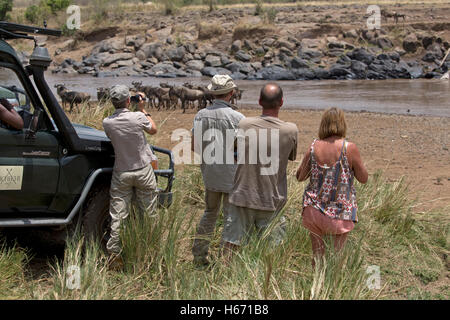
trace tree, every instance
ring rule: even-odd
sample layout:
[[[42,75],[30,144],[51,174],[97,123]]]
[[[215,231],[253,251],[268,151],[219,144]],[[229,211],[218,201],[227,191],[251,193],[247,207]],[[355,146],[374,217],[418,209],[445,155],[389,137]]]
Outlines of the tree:
[[[8,12],[12,11],[13,4],[13,0],[0,0],[0,20],[5,20],[6,17]]]

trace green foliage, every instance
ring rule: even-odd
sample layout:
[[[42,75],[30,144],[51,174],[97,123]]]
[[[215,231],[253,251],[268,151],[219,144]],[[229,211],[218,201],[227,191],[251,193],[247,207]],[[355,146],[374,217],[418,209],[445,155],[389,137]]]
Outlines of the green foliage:
[[[32,5],[27,8],[24,15],[26,20],[32,23],[37,24],[49,19],[53,15],[60,11],[65,9],[71,4],[71,0],[41,0],[39,5]]]
[[[52,13],[52,14],[56,14],[57,12],[65,9],[71,4],[71,0],[43,0],[40,5],[45,5],[49,7]]]
[[[257,16],[262,16],[264,12],[264,10],[263,5],[261,0],[256,0],[255,8],[255,12],[254,15]]]
[[[13,0],[0,0],[0,20],[5,20],[7,17],[7,13],[12,11],[13,5]]]

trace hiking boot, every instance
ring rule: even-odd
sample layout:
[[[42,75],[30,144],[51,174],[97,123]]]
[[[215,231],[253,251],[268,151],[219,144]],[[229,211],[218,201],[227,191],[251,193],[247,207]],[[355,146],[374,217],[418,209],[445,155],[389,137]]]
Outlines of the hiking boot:
[[[111,254],[108,264],[108,269],[114,271],[122,271],[124,267],[123,257],[122,259],[121,255],[115,254],[114,254],[112,256]]]

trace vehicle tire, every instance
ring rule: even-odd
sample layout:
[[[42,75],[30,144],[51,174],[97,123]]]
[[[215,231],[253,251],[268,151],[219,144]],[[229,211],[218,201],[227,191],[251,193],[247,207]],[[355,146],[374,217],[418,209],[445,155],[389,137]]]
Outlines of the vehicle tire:
[[[106,244],[109,238],[110,232],[111,219],[109,214],[110,194],[109,195],[110,186],[103,184],[93,189],[85,207],[82,220],[83,232],[87,240],[99,241],[99,242],[104,250],[106,250]]]

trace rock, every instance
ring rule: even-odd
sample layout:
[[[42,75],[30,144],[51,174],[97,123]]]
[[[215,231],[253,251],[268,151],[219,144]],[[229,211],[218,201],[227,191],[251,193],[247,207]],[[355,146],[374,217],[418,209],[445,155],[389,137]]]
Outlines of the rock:
[[[204,76],[212,77],[217,74],[225,75],[230,75],[231,73],[230,71],[224,68],[218,67],[206,67],[202,69],[201,72]]]
[[[369,70],[367,74],[367,79],[376,80],[386,79],[387,77],[384,75],[375,71],[371,70]]]
[[[247,80],[264,80],[264,79],[262,75],[261,71],[257,71],[259,72],[252,73],[247,76]]]
[[[416,52],[417,49],[420,43],[419,43],[417,38],[415,34],[412,33],[405,37],[405,38],[403,42],[403,49],[408,53],[412,53]]]
[[[281,53],[287,56],[293,56],[293,55],[292,51],[285,47],[281,47],[280,49],[280,53]]]
[[[312,60],[319,59],[319,62],[322,55],[322,54],[320,51],[312,49],[304,49],[301,48],[297,51],[297,55],[301,58],[308,60]]]
[[[309,65],[307,61],[299,57],[295,57],[290,60],[290,66],[295,69],[302,68],[309,68]]]
[[[314,68],[313,71],[317,79],[330,79],[331,76],[329,71],[325,69],[321,68]]]
[[[146,40],[145,36],[139,35],[135,36],[126,36],[125,39],[125,45],[134,47],[136,51],[144,44]]]
[[[102,41],[94,47],[92,53],[98,53],[107,52],[114,53],[120,51],[122,51],[125,47],[125,43],[123,39],[118,39],[115,38],[111,39],[107,39]]]
[[[265,55],[265,51],[263,47],[258,47],[255,51],[256,55],[259,56],[263,56]]]
[[[435,37],[433,36],[424,36],[422,39],[422,44],[425,49],[428,49],[429,46],[434,43]]]
[[[281,39],[277,41],[277,48],[284,48],[282,47],[289,49],[291,51],[295,50],[296,48],[296,44],[287,40],[283,39]]]
[[[351,65],[351,69],[356,76],[360,79],[365,79],[367,74],[368,66],[364,63],[360,61],[352,61]]]
[[[168,38],[167,36],[166,42],[167,44],[172,45],[174,42],[173,38],[169,36]]]
[[[377,39],[377,44],[381,49],[386,50],[393,48],[393,45],[390,39],[386,37],[381,37]]]
[[[113,63],[120,60],[129,60],[133,58],[135,56],[131,53],[113,53],[115,54],[110,54],[103,60],[103,64],[104,66],[108,66]]]
[[[171,49],[166,52],[167,57],[172,61],[178,61],[176,62],[182,61],[184,56],[186,52],[184,46],[179,46],[179,47]]]
[[[361,61],[367,65],[371,65],[370,64],[375,58],[375,56],[367,51],[366,49],[362,48],[358,48],[346,54],[353,60]]]
[[[299,69],[294,69],[292,70],[296,77],[296,80],[311,80],[316,79],[316,75],[314,71],[308,68],[297,68]]]
[[[138,50],[136,53],[136,57],[140,60],[145,60],[147,57],[144,51],[142,50]]]
[[[354,46],[344,41],[340,41],[335,37],[328,37],[327,40],[328,43],[327,46],[330,49],[343,49],[350,50],[354,49]]]
[[[343,66],[338,64],[334,64],[329,70],[330,76],[332,78],[341,78],[351,74],[352,73]]]
[[[428,52],[422,57],[422,61],[427,62],[434,62],[438,61],[438,59],[437,55],[433,52]]]
[[[243,80],[247,78],[247,75],[244,74],[239,72],[235,72],[230,75],[233,80]]]
[[[83,64],[86,66],[94,66],[99,65],[103,62],[98,56],[94,55],[90,55],[90,56],[83,60]]]
[[[260,70],[261,68],[262,70],[263,65],[262,67],[262,63],[257,61],[258,62],[255,62],[251,63],[252,68],[256,71]]]
[[[244,41],[243,48],[249,51],[250,51],[254,50],[254,48],[251,42],[246,39]]]
[[[221,60],[221,64],[224,65],[229,64],[231,62],[230,58],[226,55],[221,55],[220,60]]]
[[[163,56],[162,44],[160,43],[145,43],[141,48],[146,58],[153,57],[158,58],[156,59],[161,60]]]
[[[238,60],[245,62],[247,62],[251,60],[251,56],[250,55],[245,53],[244,51],[240,50],[237,53],[236,51],[235,58]]]
[[[357,31],[354,29],[352,29],[344,33],[344,37],[347,38],[353,38],[355,39],[359,37]]]
[[[212,55],[210,54],[205,57],[205,66],[215,67],[219,67],[222,66],[221,58],[218,56]]]
[[[182,63],[175,61],[174,60],[173,65],[174,67],[178,69],[182,69],[184,66]]]
[[[428,48],[429,51],[433,52],[438,59],[442,59],[444,55],[444,54],[442,50],[441,45],[438,43],[432,43]]]
[[[236,61],[226,65],[226,68],[232,72],[233,73],[239,73],[248,74],[254,72],[254,68],[252,67],[250,63],[236,62]]]
[[[189,69],[193,70],[200,71],[204,68],[204,65],[203,61],[199,60],[191,60],[186,63],[186,67]]]
[[[350,68],[352,60],[346,55],[341,55],[336,62],[337,63],[343,65],[348,65]]]
[[[327,53],[328,56],[333,57],[339,57],[344,54],[344,49],[335,48],[330,50]]]
[[[408,70],[412,79],[414,79],[421,78],[423,75],[423,68],[420,66],[415,66],[413,67],[412,67]]]
[[[183,63],[187,63],[188,61],[195,60],[192,54],[188,52],[186,52],[186,53],[183,57],[182,61]]]
[[[186,44],[184,46],[187,52],[193,55],[194,55],[196,50],[196,46],[194,44],[190,43]]]
[[[279,66],[272,65],[261,69],[261,74],[264,80],[295,80],[296,78],[295,74],[291,71]]]
[[[241,50],[242,45],[241,40],[236,40],[232,43],[231,48],[231,52],[234,53],[239,52],[237,51]]]
[[[390,59],[395,61],[398,62],[399,62],[400,58],[400,54],[399,53],[394,51],[395,52],[392,52],[388,53],[388,55]]]
[[[157,76],[165,73],[169,74],[176,74],[178,70],[175,68],[172,62],[160,62],[152,67],[150,70],[155,76]]]
[[[91,67],[82,67],[78,69],[78,73],[81,74],[95,74],[95,69]]]
[[[304,49],[313,49],[317,48],[321,46],[321,43],[319,39],[313,39],[303,38],[300,43],[300,47]]]
[[[276,40],[272,38],[264,38],[262,42],[262,44],[266,46],[271,47],[275,44]]]
[[[189,77],[202,77],[202,73],[201,72],[197,70],[187,69],[186,72]]]

